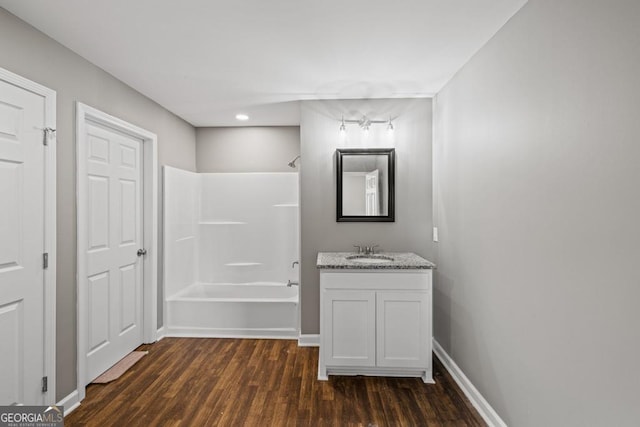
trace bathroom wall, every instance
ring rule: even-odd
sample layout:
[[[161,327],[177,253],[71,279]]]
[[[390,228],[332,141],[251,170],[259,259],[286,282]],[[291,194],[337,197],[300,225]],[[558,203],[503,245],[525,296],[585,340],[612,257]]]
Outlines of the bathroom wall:
[[[198,128],[196,132],[197,148],[197,172],[290,172],[294,169],[288,168],[287,163],[300,154],[300,128],[296,126],[276,126],[272,127],[232,127]]]
[[[354,244],[379,244],[382,251],[411,251],[430,259],[432,255],[432,160],[431,156],[432,122],[431,99],[381,99],[368,100],[302,101],[301,106],[301,151],[302,161],[300,165],[301,193],[301,240],[302,244],[301,297],[301,326],[303,334],[319,334],[319,273],[315,266],[318,251],[351,251]],[[342,147],[396,147],[396,221],[392,223],[336,223],[336,190],[335,149]],[[341,137],[339,133],[340,119],[344,115],[345,119],[360,119],[364,113],[371,119],[386,120],[390,117],[394,118],[395,132],[389,136],[384,125],[373,125],[368,136],[364,136],[357,125],[347,125],[347,136]]]
[[[640,2],[618,0],[607,2],[592,0],[530,0],[438,94],[434,104],[435,206],[439,238],[435,260],[435,337],[509,426],[638,426],[640,408],[638,404],[640,345],[640,268],[640,166],[640,54]]]
[[[366,184],[365,173],[355,172],[345,172],[344,174],[342,183],[343,187],[343,194],[364,194],[366,190]],[[363,197],[350,197],[348,198],[344,198],[343,203],[343,215],[366,215],[366,199]]]
[[[57,91],[57,273],[57,386],[56,395],[59,400],[76,389],[76,276],[75,133],[75,102],[80,101],[158,134],[159,163],[195,171],[195,131],[192,126],[71,51],[4,10],[0,7],[0,66]]]

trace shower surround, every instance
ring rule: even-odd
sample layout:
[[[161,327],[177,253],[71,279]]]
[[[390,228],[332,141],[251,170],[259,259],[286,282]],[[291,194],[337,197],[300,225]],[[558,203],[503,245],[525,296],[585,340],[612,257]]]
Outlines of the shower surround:
[[[298,173],[195,173],[169,167],[164,167],[164,261],[165,334],[171,336],[296,338],[298,334],[298,286],[286,286],[290,282],[299,282],[299,250]]]

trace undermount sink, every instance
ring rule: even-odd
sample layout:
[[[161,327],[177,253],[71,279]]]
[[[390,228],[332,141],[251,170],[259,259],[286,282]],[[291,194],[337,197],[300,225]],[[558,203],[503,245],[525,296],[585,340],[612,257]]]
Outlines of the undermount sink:
[[[394,259],[390,257],[383,255],[375,255],[355,255],[347,256],[346,259],[355,262],[366,264],[372,264],[385,263],[394,261]]]

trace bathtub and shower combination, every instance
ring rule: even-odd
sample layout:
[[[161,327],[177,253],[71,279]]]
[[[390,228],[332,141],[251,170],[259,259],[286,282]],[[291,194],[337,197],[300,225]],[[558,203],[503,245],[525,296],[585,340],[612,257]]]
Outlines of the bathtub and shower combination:
[[[299,232],[298,173],[194,173],[169,167],[164,167],[164,285],[165,335],[198,337],[297,338],[299,329],[299,288],[288,283],[299,283]]]

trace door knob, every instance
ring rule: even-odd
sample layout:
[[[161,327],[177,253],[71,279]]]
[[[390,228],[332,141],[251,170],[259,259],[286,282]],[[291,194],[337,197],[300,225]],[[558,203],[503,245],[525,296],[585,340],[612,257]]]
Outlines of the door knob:
[[[147,254],[147,250],[143,248],[137,251],[137,256],[143,256]]]

